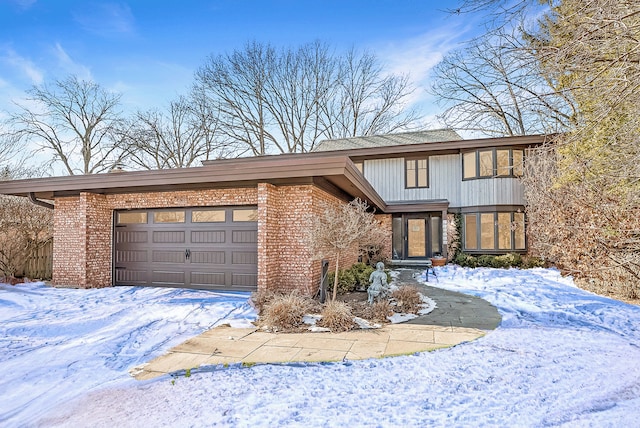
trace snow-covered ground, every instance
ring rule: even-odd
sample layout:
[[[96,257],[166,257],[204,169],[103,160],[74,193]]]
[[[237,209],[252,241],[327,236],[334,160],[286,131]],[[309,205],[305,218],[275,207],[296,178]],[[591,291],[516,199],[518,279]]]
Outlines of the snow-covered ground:
[[[465,269],[449,266],[438,269],[439,286],[479,296],[496,305],[504,318],[500,327],[479,340],[447,349],[401,357],[337,363],[210,367],[194,371],[190,376],[164,377],[140,383],[129,377],[128,369],[165,352],[172,346],[212,326],[225,322],[246,326],[255,316],[243,293],[227,295],[199,291],[121,287],[97,290],[51,289],[40,284],[0,285],[0,426],[132,426],[321,426],[509,426],[628,427],[640,425],[640,308],[582,291],[554,270],[525,270]]]

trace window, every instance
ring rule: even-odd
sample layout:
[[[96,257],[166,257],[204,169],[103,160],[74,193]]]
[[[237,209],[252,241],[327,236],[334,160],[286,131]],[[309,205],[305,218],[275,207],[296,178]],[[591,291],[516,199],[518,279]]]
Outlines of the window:
[[[477,178],[476,165],[476,151],[472,152],[468,152],[463,154],[463,179],[473,178]]]
[[[166,211],[154,212],[153,215],[154,223],[185,223],[185,211],[181,210],[182,211]]]
[[[191,222],[194,223],[225,222],[226,218],[226,213],[224,209],[218,209],[216,210],[196,210],[192,211],[191,216]]]
[[[233,222],[250,222],[257,221],[258,216],[257,215],[257,209],[233,209]]]
[[[470,215],[465,215],[464,218],[465,244],[465,249],[470,250],[474,250],[478,249],[477,236],[477,214],[472,214]]]
[[[479,177],[490,177],[494,175],[493,151],[478,151],[479,165]]]
[[[143,224],[147,223],[147,212],[117,212],[117,224]]]
[[[464,251],[491,252],[496,252],[521,251],[526,250],[525,223],[524,213],[520,212],[496,212],[492,213],[471,213],[463,215],[464,237]]]
[[[510,151],[501,149],[496,151],[497,173],[498,176],[509,176],[511,171],[510,158]]]
[[[424,188],[428,187],[428,159],[405,159],[406,182],[406,188]]]
[[[509,250],[513,248],[512,242],[511,223],[511,213],[497,213],[497,225],[498,229],[497,233],[498,237],[498,250]]]
[[[523,175],[524,169],[524,151],[521,149],[499,149],[485,149],[462,153],[463,171],[463,180],[471,179],[497,177],[518,177]]]
[[[481,250],[491,250],[495,248],[495,242],[494,219],[494,214],[490,213],[488,214],[484,213],[480,215],[481,242]]]

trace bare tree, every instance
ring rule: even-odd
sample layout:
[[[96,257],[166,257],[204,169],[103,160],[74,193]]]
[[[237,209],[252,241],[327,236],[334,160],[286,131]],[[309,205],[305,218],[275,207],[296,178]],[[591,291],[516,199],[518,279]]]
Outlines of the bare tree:
[[[279,50],[270,45],[251,42],[242,50],[236,50],[229,54],[210,57],[196,74],[195,92],[220,110],[220,131],[228,141],[240,143],[252,156],[270,153],[310,152],[318,141],[328,138],[387,132],[409,126],[416,117],[405,110],[404,101],[411,91],[406,76],[385,76],[375,57],[369,54],[358,55],[353,50],[343,57],[333,54],[328,45],[319,42],[304,44],[299,47]]]
[[[638,118],[640,111],[640,4],[631,0],[551,0],[544,2],[549,8],[541,15],[536,15],[537,27],[529,29],[525,35],[527,46],[536,59],[540,75],[552,83],[557,93],[568,94],[577,112],[574,126],[570,131],[556,137],[554,144],[531,152],[526,158],[527,172],[524,178],[531,251],[550,260],[574,275],[582,286],[603,294],[626,298],[640,298],[640,146]],[[513,13],[531,15],[536,2],[529,0],[463,0],[460,11],[482,11],[489,14],[493,30],[504,28]]]
[[[335,265],[334,284],[332,298],[335,302],[338,286],[338,275],[341,257],[347,251],[357,251],[362,249],[366,250],[374,246],[382,246],[387,237],[383,229],[373,213],[369,212],[367,203],[356,199],[347,204],[332,205],[324,204],[322,214],[314,219],[308,233],[307,240],[314,255],[319,258],[330,255],[335,256]]]
[[[147,169],[182,168],[197,165],[203,160],[207,160],[212,157],[216,158],[227,157],[226,151],[230,148],[216,142],[217,119],[213,111],[205,105],[195,103],[183,96],[170,103],[167,113],[156,109],[136,113],[118,133],[123,147],[126,147],[127,154],[123,162],[130,165]]]
[[[416,123],[418,116],[415,110],[407,108],[406,101],[413,90],[406,75],[387,75],[374,55],[367,52],[360,54],[351,48],[338,62],[336,94],[327,99],[320,107],[322,119],[326,125],[326,138],[344,138],[387,133],[410,128]]]
[[[87,174],[103,172],[119,162],[122,152],[121,148],[113,138],[112,132],[120,120],[119,104],[121,95],[107,91],[94,82],[79,80],[75,75],[62,80],[57,80],[51,85],[35,86],[28,91],[28,103],[18,104],[18,112],[12,114],[9,120],[12,127],[11,135],[19,140],[23,147],[35,146],[37,151],[42,151],[51,155],[51,164],[61,164],[68,174]]]
[[[440,118],[448,127],[467,130],[490,136],[507,136],[562,132],[574,127],[577,121],[577,110],[570,93],[558,90],[556,81],[543,73],[535,55],[514,32],[508,33],[502,29],[473,41],[464,49],[450,53],[433,69],[434,79],[430,92],[439,98],[439,103],[447,108]]]
[[[21,164],[21,160],[15,160],[19,153],[19,140],[17,136],[12,134],[9,132],[0,132],[0,170],[5,171],[9,171],[17,164]],[[7,176],[9,172],[3,172],[0,179]]]

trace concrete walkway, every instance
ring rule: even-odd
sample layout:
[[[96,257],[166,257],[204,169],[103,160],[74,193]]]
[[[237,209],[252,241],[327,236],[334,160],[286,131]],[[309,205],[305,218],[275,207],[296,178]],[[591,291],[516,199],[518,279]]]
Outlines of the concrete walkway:
[[[489,330],[497,328],[501,319],[497,309],[482,299],[419,284],[412,276],[418,271],[403,269],[398,280],[399,284],[416,284],[437,303],[437,308],[428,314],[404,323],[387,325],[379,329],[358,330],[341,333],[267,333],[253,328],[239,329],[226,326],[216,327],[173,348],[166,354],[133,369],[129,372],[137,379],[142,380],[209,365],[309,362],[328,362],[397,356],[449,347],[481,337]]]

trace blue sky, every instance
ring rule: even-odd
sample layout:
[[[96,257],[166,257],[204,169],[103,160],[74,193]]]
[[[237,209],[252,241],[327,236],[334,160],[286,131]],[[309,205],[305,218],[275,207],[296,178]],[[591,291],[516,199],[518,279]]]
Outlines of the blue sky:
[[[9,108],[9,100],[19,100],[32,85],[73,74],[96,82],[109,89],[123,93],[124,108],[133,110],[164,106],[178,95],[186,93],[193,79],[193,74],[209,55],[228,52],[252,40],[271,43],[276,46],[294,46],[315,40],[329,42],[338,51],[353,47],[375,53],[390,72],[409,73],[415,84],[424,85],[429,71],[445,53],[473,35],[479,29],[470,16],[449,15],[445,10],[456,6],[459,1],[391,0],[262,0],[189,0],[177,1],[145,0],[115,2],[68,0],[0,0],[0,110]],[[432,101],[420,87],[414,95],[414,102],[425,108],[425,114],[433,114]]]

